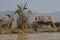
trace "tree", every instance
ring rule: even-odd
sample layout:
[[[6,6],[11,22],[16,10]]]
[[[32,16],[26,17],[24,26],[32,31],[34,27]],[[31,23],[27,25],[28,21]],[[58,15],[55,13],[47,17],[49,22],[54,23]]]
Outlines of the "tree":
[[[8,14],[5,15],[9,17],[9,22],[8,27],[11,28],[12,27],[13,19],[13,13],[12,15]]]
[[[4,19],[6,18],[0,17],[0,28],[4,22]]]
[[[17,9],[15,12],[16,15],[16,12],[19,16],[17,20],[17,24],[18,28],[22,29],[26,23],[28,19],[27,19],[29,16],[30,15],[29,13],[28,17],[25,15],[24,16],[24,11],[28,9],[26,6],[27,4],[26,2],[25,5],[17,5],[18,8]],[[30,10],[28,12],[30,13]]]

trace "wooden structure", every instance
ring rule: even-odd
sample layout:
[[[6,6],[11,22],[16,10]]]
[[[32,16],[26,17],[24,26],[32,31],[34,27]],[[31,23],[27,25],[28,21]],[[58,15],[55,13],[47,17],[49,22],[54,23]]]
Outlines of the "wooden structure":
[[[52,26],[53,28],[52,17],[50,16],[36,16],[35,19],[37,23],[41,26],[41,25]]]

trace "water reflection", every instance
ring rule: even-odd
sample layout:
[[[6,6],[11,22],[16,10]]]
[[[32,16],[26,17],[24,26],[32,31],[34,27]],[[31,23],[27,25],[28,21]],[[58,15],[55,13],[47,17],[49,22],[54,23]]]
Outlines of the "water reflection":
[[[32,34],[22,34],[24,35],[18,34],[0,34],[0,40],[60,40],[60,33],[36,33]]]

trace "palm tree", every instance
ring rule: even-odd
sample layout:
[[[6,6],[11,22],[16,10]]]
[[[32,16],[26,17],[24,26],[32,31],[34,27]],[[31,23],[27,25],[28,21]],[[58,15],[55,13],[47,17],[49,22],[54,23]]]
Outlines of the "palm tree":
[[[11,28],[12,27],[13,19],[13,13],[12,15],[8,14],[5,15],[9,17],[8,23],[9,21],[8,27]]]
[[[17,24],[18,28],[21,28],[22,30],[24,23],[25,25],[24,21],[25,22],[24,20],[27,18],[24,14],[24,11],[29,8],[26,7],[27,3],[26,2],[24,6],[20,5],[21,6],[17,5],[17,7],[18,7],[16,11],[15,10],[15,15],[17,12],[19,16],[17,20]]]
[[[6,18],[0,17],[0,29],[1,27],[4,22],[4,19]]]

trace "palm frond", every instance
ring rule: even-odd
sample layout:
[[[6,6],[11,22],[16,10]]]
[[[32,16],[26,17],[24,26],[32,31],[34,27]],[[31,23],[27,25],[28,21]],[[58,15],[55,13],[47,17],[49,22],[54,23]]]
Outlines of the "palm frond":
[[[27,3],[25,3],[24,8],[26,8]]]
[[[15,14],[19,12],[19,9],[18,9],[13,13]]]
[[[29,15],[31,15],[32,14],[31,10],[28,10]]]
[[[0,17],[0,19],[5,19],[7,18]]]
[[[19,11],[15,11],[14,14],[15,14]]]
[[[1,22],[5,21],[3,20],[7,18],[0,17],[0,22]]]
[[[27,3],[26,2],[23,8],[23,10],[29,9],[26,7]]]
[[[23,10],[29,9],[27,8],[23,8]]]
[[[22,9],[18,4],[17,6],[21,11]]]
[[[11,17],[11,15],[10,14],[6,14],[6,17],[7,15],[10,19]]]

